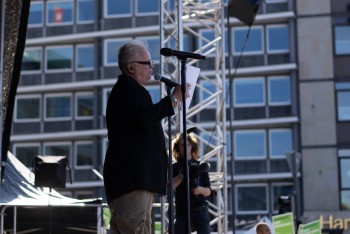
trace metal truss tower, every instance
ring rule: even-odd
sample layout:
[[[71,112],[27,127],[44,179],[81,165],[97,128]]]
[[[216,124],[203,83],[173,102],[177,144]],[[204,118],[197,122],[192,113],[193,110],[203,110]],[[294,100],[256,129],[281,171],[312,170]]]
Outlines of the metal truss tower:
[[[201,93],[202,97],[197,100],[192,100],[192,104],[186,113],[186,126],[197,127],[196,135],[205,150],[201,156],[200,161],[208,161],[212,165],[210,174],[212,189],[214,198],[209,205],[209,211],[212,216],[211,227],[215,226],[218,233],[227,233],[227,184],[226,175],[227,171],[226,164],[226,109],[225,102],[226,98],[225,79],[224,7],[223,0],[162,0],[160,12],[160,36],[161,48],[167,47],[176,50],[191,52],[201,54],[206,56],[206,60],[199,61],[192,59],[188,59],[186,65],[198,67],[201,69],[195,89],[195,93]],[[160,67],[161,72],[167,76],[180,81],[180,63],[176,57],[167,57],[161,56]],[[199,116],[203,115],[206,111],[211,113],[216,120],[209,122],[201,121]],[[178,118],[174,120],[179,128],[182,122],[181,116],[177,114]],[[195,51],[188,51],[186,47],[195,49]],[[165,95],[165,87],[163,87],[162,95]]]

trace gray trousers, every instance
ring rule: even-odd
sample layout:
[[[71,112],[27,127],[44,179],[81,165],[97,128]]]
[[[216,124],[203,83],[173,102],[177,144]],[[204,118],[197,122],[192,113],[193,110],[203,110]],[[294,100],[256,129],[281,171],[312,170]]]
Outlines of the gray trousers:
[[[151,215],[154,197],[152,193],[145,190],[137,190],[124,195],[112,201],[109,205],[110,210],[111,214],[110,226],[111,234],[151,234],[151,226],[152,222]]]

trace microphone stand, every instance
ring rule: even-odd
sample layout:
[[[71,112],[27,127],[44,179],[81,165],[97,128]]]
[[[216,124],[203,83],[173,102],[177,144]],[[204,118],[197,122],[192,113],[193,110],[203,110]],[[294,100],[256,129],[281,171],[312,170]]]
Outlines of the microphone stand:
[[[174,233],[174,206],[173,199],[174,201],[173,194],[174,196],[173,182],[172,184],[173,179],[173,175],[172,158],[172,151],[171,126],[171,116],[168,116],[168,134],[169,138],[168,143],[169,154],[168,167],[168,184],[169,198],[168,196],[169,202],[168,214],[169,218],[169,233],[172,234]],[[167,94],[169,97],[172,88],[171,86],[166,86]]]
[[[186,208],[187,212],[186,211],[187,218],[185,223],[186,223],[187,234],[191,233],[190,209],[190,198],[189,177],[189,170],[187,156],[187,137],[186,116],[186,64],[187,58],[184,56],[178,56],[178,58],[181,63],[181,79],[182,101],[182,107],[183,119],[182,117],[183,125],[183,133],[182,131],[183,136],[184,154],[185,160],[183,160],[185,172],[184,178],[185,180],[186,204]]]

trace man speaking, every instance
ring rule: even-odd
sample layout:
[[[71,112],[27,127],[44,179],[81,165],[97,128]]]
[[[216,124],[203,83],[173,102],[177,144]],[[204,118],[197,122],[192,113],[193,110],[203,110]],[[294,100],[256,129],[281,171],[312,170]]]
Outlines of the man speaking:
[[[121,47],[118,53],[118,64],[122,74],[119,77],[110,94],[107,105],[106,118],[109,144],[106,154],[103,173],[106,197],[111,213],[111,219],[110,223],[111,233],[151,233],[151,216],[154,194],[162,195],[166,194],[167,166],[167,158],[164,135],[161,123],[162,118],[176,114],[174,110],[178,102],[182,101],[182,94],[180,86],[175,87],[172,95],[166,96],[154,105],[151,98],[144,86],[151,78],[154,67],[147,46],[140,41],[134,40],[128,42]]]

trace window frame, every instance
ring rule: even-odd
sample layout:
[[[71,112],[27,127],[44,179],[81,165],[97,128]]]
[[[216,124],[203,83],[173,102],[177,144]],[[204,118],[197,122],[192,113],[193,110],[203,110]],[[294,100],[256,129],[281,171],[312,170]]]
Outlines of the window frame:
[[[42,149],[43,155],[52,156],[66,156],[68,160],[68,164],[69,164],[71,168],[72,160],[72,156],[71,158],[72,152],[72,143],[69,141],[56,141],[52,142],[44,142],[43,145],[43,151]],[[46,147],[50,147],[51,146],[68,146],[68,155],[53,155],[46,152]]]
[[[343,209],[343,203],[342,205],[343,199],[343,193],[345,193],[349,194],[350,192],[350,184],[349,187],[343,187],[343,179],[342,174],[343,176],[342,167],[342,161],[345,160],[347,161],[350,160],[350,148],[345,148],[347,149],[338,149],[338,164],[339,182],[339,204],[340,210],[349,210],[347,209]],[[350,207],[350,201],[349,199],[349,204],[348,204]],[[349,170],[350,172],[350,169]]]
[[[80,20],[80,7],[79,3],[81,2],[85,2],[92,1],[93,4],[95,4],[95,1],[93,0],[77,0],[76,5],[76,14],[75,12],[76,16],[76,20],[77,24],[87,24],[94,23],[95,21],[95,14],[93,14],[93,19],[91,20]],[[94,10],[93,11],[94,13]]]
[[[233,82],[233,93],[234,91],[233,97],[234,95],[234,101],[233,105],[235,108],[244,107],[259,107],[266,106],[266,81],[265,77],[259,76],[255,77],[239,78],[234,79]],[[237,99],[235,95],[236,93],[237,95],[237,89],[236,84],[241,81],[245,82],[246,81],[255,81],[262,81],[262,103],[257,102],[253,103],[245,104],[237,103]]]
[[[15,112],[14,113],[14,122],[17,123],[21,123],[36,122],[40,122],[42,117],[42,96],[39,94],[19,94],[21,95],[16,95],[16,98],[14,108]],[[39,99],[39,104],[38,108],[39,114],[38,118],[34,118],[18,119],[17,113],[18,107],[18,99],[32,99],[35,98]]]
[[[141,12],[137,11],[140,9],[138,9],[139,1],[146,1],[144,0],[135,0],[135,9],[134,9],[136,17],[137,16],[148,16],[155,15],[159,14],[159,10],[158,10],[160,6],[159,6],[159,2],[161,1],[153,0],[153,1],[157,3],[158,3],[158,6],[156,11],[145,12]],[[153,5],[151,1],[150,5]]]
[[[334,46],[333,44],[334,50],[335,57],[336,56],[349,56],[350,54],[350,48],[349,51],[341,52],[341,53],[337,51],[339,40],[337,40],[337,29],[340,28],[348,28],[350,35],[350,25],[334,25],[333,28]],[[344,40],[346,44],[346,45],[350,45],[350,37],[348,40]],[[343,42],[343,40],[340,40],[340,42]]]
[[[151,58],[155,64],[159,63],[161,58],[159,52],[161,48],[160,47],[160,41],[158,36],[144,36],[140,37],[135,38],[142,41],[145,41],[147,46],[150,53]],[[150,41],[154,41],[157,46],[157,48],[154,48],[150,47]],[[160,57],[157,57],[158,56]]]
[[[336,94],[337,104],[337,120],[340,122],[346,122],[350,121],[350,102],[349,100],[349,105],[347,106],[345,106],[345,108],[349,108],[349,114],[348,112],[349,117],[348,118],[344,117],[340,117],[342,116],[340,114],[343,112],[339,110],[342,108],[340,108],[339,103],[339,95],[342,94],[346,94],[350,96],[350,90],[337,90]],[[345,114],[342,115],[346,115],[346,111]]]
[[[272,159],[282,159],[286,158],[286,156],[285,154],[281,155],[272,155],[272,138],[272,134],[276,132],[288,132],[290,133],[291,141],[291,149],[288,149],[284,151],[286,152],[290,152],[293,148],[293,134],[292,129],[288,128],[273,128],[268,130],[268,141],[269,157]]]
[[[109,140],[108,142],[108,137],[106,136],[102,138],[101,155],[101,165],[98,166],[103,166],[104,164],[104,162],[106,154],[108,148]]]
[[[235,194],[236,192],[237,196],[235,196],[235,208],[236,214],[240,215],[259,214],[267,214],[269,211],[270,206],[269,191],[269,187],[267,183],[252,183],[250,184],[237,184],[235,187]],[[257,187],[261,187],[265,188],[265,192],[266,200],[265,199],[266,205],[266,209],[264,210],[257,210],[245,211],[239,210],[239,200],[238,202],[239,194],[239,188],[247,188],[250,187],[250,188]]]
[[[112,87],[105,87],[104,89],[103,87],[102,96],[103,94],[102,101],[103,101],[102,106],[102,116],[104,116],[105,118],[106,114],[107,104],[109,96],[108,92],[109,94],[112,90]]]
[[[87,43],[85,44],[79,44],[75,46],[75,67],[76,71],[93,71],[95,68],[94,64],[95,58],[95,45],[91,43]],[[79,50],[81,48],[92,48],[93,51],[92,56],[93,63],[92,67],[84,67],[82,68],[78,67],[79,63],[78,49]]]
[[[246,26],[241,26],[243,27],[239,27],[233,28],[232,33],[232,53],[234,56],[238,56],[241,54],[242,48],[240,48],[240,50],[236,52],[235,49],[235,42],[236,44],[235,36],[235,32],[240,31],[246,30],[246,31],[250,30],[249,35],[251,35],[252,31],[255,30],[260,30],[261,44],[260,43],[261,48],[260,50],[252,51],[243,51],[242,54],[243,56],[248,55],[263,55],[265,52],[265,35],[263,26],[254,26],[250,27],[250,28]],[[251,39],[254,41],[257,39],[253,38]],[[250,37],[249,37],[247,42],[249,41]],[[244,44],[244,40],[243,42],[242,46]],[[243,48],[246,49],[246,48],[247,47]]]
[[[51,27],[61,26],[72,25],[74,24],[75,14],[74,8],[75,8],[74,0],[59,0],[61,1],[55,0],[51,0],[46,3],[46,26]],[[71,6],[71,11],[72,17],[71,21],[67,22],[59,23],[49,22],[49,5],[57,3],[59,4],[62,3],[71,3],[72,7]]]
[[[129,1],[130,5],[130,11],[129,13],[113,14],[108,14],[108,10],[106,9],[110,8],[108,6],[108,1],[112,1],[110,0],[104,0],[103,3],[103,17],[106,19],[114,18],[131,17],[133,12],[133,1]]]
[[[42,150],[41,147],[40,143],[35,142],[32,142],[28,143],[14,143],[12,147],[13,151],[13,155],[20,161],[20,159],[16,156],[18,155],[17,148],[23,147],[21,148],[30,147],[36,147],[38,150],[38,155],[41,155]],[[34,155],[33,158],[34,159],[37,155]],[[25,166],[25,164],[21,161],[21,164],[22,162]]]
[[[104,40],[103,43],[103,54],[104,52],[103,61],[103,66],[108,67],[116,66],[119,67],[118,62],[118,50],[120,47],[116,50],[114,52],[115,58],[114,62],[108,62],[108,51],[112,51],[107,48],[109,42],[115,42],[119,43],[120,41],[120,45],[122,45],[127,41],[133,39],[128,37],[129,38],[109,38]]]
[[[94,118],[94,92],[92,91],[85,91],[83,92],[79,92],[75,93],[74,98],[74,103],[75,109],[74,118],[77,120],[90,120]],[[79,116],[78,113],[79,108],[78,107],[78,100],[79,96],[85,96],[89,95],[90,93],[92,97],[92,112],[91,116]]]
[[[162,99],[161,94],[161,90],[160,85],[148,85],[145,87],[147,91],[148,91],[151,96],[153,103],[157,103]]]
[[[275,214],[278,214],[278,210],[275,210],[274,204],[275,200],[275,196],[276,194],[274,192],[274,188],[277,187],[290,186],[293,191],[294,187],[293,189],[293,183],[285,182],[275,182],[271,183],[271,196],[270,200],[271,208],[270,206],[271,211]],[[277,206],[278,204],[278,198],[280,197],[277,197]],[[290,195],[292,195],[291,193]],[[284,196],[283,194],[282,196]]]
[[[48,94],[44,94],[44,112],[43,110],[44,116],[44,121],[50,122],[55,121],[63,121],[72,120],[72,113],[73,109],[72,104],[72,98],[73,94],[71,93],[46,93]],[[70,101],[70,106],[69,108],[70,116],[66,117],[47,117],[47,98],[51,98],[54,97],[58,97],[56,98],[63,97],[68,97]]]
[[[24,51],[24,53],[27,51],[32,51],[39,50],[40,54],[40,69],[38,70],[22,70],[22,67],[21,70],[21,74],[27,75],[28,74],[38,74],[42,73],[43,67],[44,67],[43,60],[43,48],[41,47],[26,47]],[[23,58],[22,59],[23,61]]]
[[[90,169],[94,168],[94,159],[93,161],[94,152],[91,152],[91,165],[78,165],[78,146],[81,145],[88,145],[88,144],[94,147],[93,140],[79,140],[74,142],[74,169],[80,170],[81,169]]]
[[[216,91],[212,92],[211,88],[212,88],[216,89],[214,77],[213,79],[207,80],[205,80],[203,79],[199,81],[198,94],[199,100],[202,101],[205,99],[209,98],[210,96],[215,94],[216,93],[221,91]],[[224,107],[227,108],[231,107],[230,106],[229,100],[226,95],[225,98],[225,103]],[[215,109],[216,107],[215,103],[212,103],[208,106],[206,107],[209,109]],[[229,84],[228,80],[225,80],[225,85],[227,88]],[[219,92],[219,97],[221,97]],[[204,97],[206,95],[209,97]],[[208,86],[209,84],[209,88],[208,90]],[[212,101],[211,99],[210,101]]]
[[[45,47],[45,65],[44,70],[45,68],[45,73],[54,73],[67,72],[71,72],[73,71],[74,63],[74,50],[73,45],[57,45],[53,46],[49,46]],[[49,69],[48,68],[48,50],[53,49],[58,49],[60,48],[64,48],[71,49],[71,67],[69,68]]]
[[[267,141],[266,130],[264,129],[251,129],[247,130],[238,130],[234,131],[234,147],[233,145],[234,151],[234,159],[238,161],[244,161],[261,160],[265,160],[268,158],[267,145]],[[236,148],[237,142],[237,135],[240,134],[251,134],[253,133],[257,133],[261,134],[262,133],[264,138],[263,141],[264,151],[262,156],[237,156],[237,146]]]
[[[205,33],[210,33],[214,34],[213,37],[213,38],[215,37],[215,33],[213,30],[205,29],[200,29],[198,32],[201,38],[198,38],[198,47],[201,48],[205,45],[205,43],[202,38],[208,39],[211,41],[213,41],[213,39],[209,39],[209,37],[202,35]],[[224,40],[225,56],[228,56],[228,50],[229,48],[228,43],[228,39],[227,41],[228,36],[227,35],[228,31],[226,28],[224,31]],[[211,52],[210,54],[206,54],[206,57],[216,57],[215,52]],[[207,49],[205,49],[201,52],[204,54],[209,50],[213,48],[213,45],[212,45]],[[221,39],[217,41],[217,43],[221,43],[222,41],[222,39]]]
[[[41,27],[43,26],[45,21],[44,17],[44,13],[45,9],[44,6],[44,2],[42,1],[32,1],[30,5],[30,9],[33,9],[32,5],[41,5],[41,23],[31,24],[29,22],[29,17],[28,20],[28,28],[34,28]],[[29,13],[30,15],[30,12]]]
[[[287,24],[273,24],[271,25],[266,25],[266,34],[265,32],[266,38],[266,52],[269,54],[274,54],[289,53],[290,51],[290,32],[289,25]],[[279,28],[283,28],[286,27],[288,34],[288,49],[283,49],[277,50],[273,49],[273,51],[270,47],[270,33],[269,29]]]
[[[214,130],[210,130],[206,131],[202,131],[199,136],[196,136],[198,140],[199,146],[199,151],[200,159],[202,159],[206,158],[206,161],[211,162],[216,162],[215,155],[212,155],[211,152],[215,149],[216,145],[212,142],[219,140],[213,133]],[[206,155],[210,154],[211,156],[209,157]]]
[[[267,84],[268,88],[267,90],[268,94],[267,101],[268,106],[282,106],[291,105],[292,103],[292,92],[291,87],[292,89],[291,82],[291,78],[288,76],[268,76],[267,79]],[[289,93],[290,99],[289,101],[281,102],[272,102],[271,99],[271,82],[269,82],[273,80],[289,80]]]

